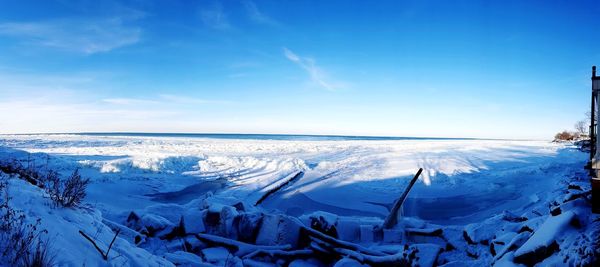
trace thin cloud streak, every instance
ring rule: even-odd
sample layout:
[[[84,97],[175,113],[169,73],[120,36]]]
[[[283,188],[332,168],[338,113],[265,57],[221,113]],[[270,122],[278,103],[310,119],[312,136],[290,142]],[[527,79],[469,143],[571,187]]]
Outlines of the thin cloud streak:
[[[106,98],[108,99],[104,99],[101,101],[109,104],[120,105],[136,105],[155,104],[160,104],[160,102],[158,101],[142,99],[130,98]]]
[[[341,84],[330,81],[325,72],[319,67],[315,64],[315,60],[311,58],[307,58],[301,57],[296,54],[290,50],[284,47],[283,49],[284,55],[287,59],[298,65],[308,73],[312,82],[325,89],[332,91],[339,89],[343,87]]]
[[[223,6],[219,2],[215,2],[213,6],[209,8],[205,8],[200,11],[200,18],[204,24],[208,27],[219,30],[227,30],[232,28],[231,24],[230,24],[227,16],[223,9]]]
[[[197,110],[216,108],[217,105],[225,105],[235,102],[202,99],[189,96],[185,94],[176,95],[162,94],[140,97],[121,96],[109,90],[105,90],[102,82],[104,75],[89,73],[74,73],[59,75],[39,74],[28,72],[9,73],[0,73],[0,134],[5,133],[66,132],[119,130],[120,131],[154,131],[162,129],[179,129],[186,130],[185,125],[201,125],[198,121],[210,119]]]
[[[71,18],[56,20],[29,22],[10,22],[0,23],[0,35],[9,36],[21,39],[21,43],[47,47],[87,54],[92,54],[110,51],[122,47],[134,44],[139,42],[141,37],[142,29],[138,27],[128,25],[128,21],[139,17],[124,16],[99,19]]]
[[[274,26],[280,26],[280,23],[265,14],[259,10],[257,6],[253,1],[248,0],[242,2],[247,12],[248,16],[252,21],[256,23]]]
[[[173,104],[188,105],[215,104],[229,104],[234,103],[230,101],[212,100],[197,98],[182,95],[160,94],[155,98],[108,98],[102,99],[102,102],[115,105],[150,105]]]
[[[203,99],[186,96],[176,95],[164,94],[160,94],[159,97],[164,101],[172,103],[181,104],[230,104],[234,102],[229,101],[217,100],[213,100]]]

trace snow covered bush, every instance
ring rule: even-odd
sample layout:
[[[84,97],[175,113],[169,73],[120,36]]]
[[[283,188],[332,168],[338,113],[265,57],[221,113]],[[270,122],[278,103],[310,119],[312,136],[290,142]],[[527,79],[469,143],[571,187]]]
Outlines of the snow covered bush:
[[[579,134],[577,133],[575,133],[569,132],[565,130],[565,131],[556,134],[553,141],[570,141],[579,138]]]
[[[78,169],[76,169],[67,180],[61,180],[56,172],[49,171],[46,177],[46,188],[53,202],[57,205],[64,207],[73,207],[79,205],[86,195],[86,189],[90,179],[83,179],[79,173]]]
[[[45,230],[37,230],[40,223],[40,218],[33,224],[27,223],[25,214],[21,211],[15,209],[10,206],[10,202],[11,198],[9,194],[7,181],[3,176],[0,181],[0,265],[35,266],[53,266],[53,257],[49,251],[48,241],[42,241],[40,237],[48,232]]]
[[[32,167],[25,167],[18,161],[14,159],[10,161],[0,161],[0,170],[7,174],[14,175],[18,175],[19,178],[25,180],[33,185],[37,186],[46,190],[55,205],[65,207],[73,207],[79,205],[86,195],[86,189],[90,179],[83,179],[79,173],[78,168],[71,174],[69,178],[65,180],[61,179],[59,173],[53,170],[41,171]]]
[[[40,177],[40,173],[36,169],[32,167],[33,166],[28,160],[28,167],[23,166],[23,164],[14,158],[10,160],[4,160],[0,161],[0,170],[7,174],[18,175],[21,179],[25,180],[34,185],[41,186]]]
[[[31,247],[26,257],[23,258],[23,262],[24,266],[31,267],[37,267],[54,266],[54,260],[55,255],[50,253],[50,245],[48,240],[44,241],[38,238],[35,248],[31,249]]]

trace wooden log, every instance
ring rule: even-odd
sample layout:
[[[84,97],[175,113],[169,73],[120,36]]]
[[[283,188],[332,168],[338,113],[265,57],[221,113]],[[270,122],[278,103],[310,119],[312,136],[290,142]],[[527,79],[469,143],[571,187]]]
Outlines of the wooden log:
[[[244,256],[244,258],[253,258],[262,255],[267,255],[273,258],[278,258],[276,259],[285,258],[305,258],[309,257],[314,256],[314,251],[310,249],[293,250],[289,251],[281,250],[271,250],[259,249]]]
[[[375,255],[371,255],[365,254],[355,250],[344,248],[336,247],[323,241],[319,240],[313,239],[313,244],[310,246],[316,251],[321,251],[326,250],[328,254],[333,254],[338,258],[342,258],[347,257],[356,260],[362,264],[366,264],[370,266],[411,266],[410,262],[408,258],[411,253],[415,253],[412,251],[401,250],[393,254]]]
[[[137,246],[143,240],[144,236],[144,235],[128,227],[118,223],[102,218],[102,222],[114,231],[120,231],[121,237],[125,239],[130,242],[135,243]]]
[[[259,205],[261,203],[268,197],[282,188],[300,178],[305,174],[303,173],[305,172],[301,171],[297,173],[293,176],[293,177],[269,190],[255,203],[255,206]]]
[[[112,240],[106,252],[105,257],[108,258],[109,253],[116,239],[120,232],[120,229],[116,231],[115,235]]]
[[[353,243],[337,239],[330,236],[324,234],[313,229],[303,226],[302,228],[304,232],[314,239],[317,239],[321,241],[332,245],[336,247],[344,248],[352,250],[361,252],[361,253],[373,255],[378,256],[383,256],[390,255],[379,251],[375,250],[364,247],[358,244]]]
[[[93,239],[87,235],[82,231],[80,229],[79,233],[90,242],[92,243],[92,244],[95,248],[100,254],[104,260],[107,260],[107,258],[104,253],[102,249],[99,248],[99,247]]]
[[[202,241],[220,246],[233,250],[235,255],[239,257],[242,257],[253,252],[260,250],[270,251],[274,251],[278,250],[280,251],[292,249],[291,245],[268,246],[262,245],[256,245],[243,242],[214,235],[198,233],[193,235],[197,238]]]
[[[113,238],[109,245],[106,253],[99,247],[95,241],[81,230],[79,230],[79,233],[85,238],[92,243],[95,248],[101,255],[104,260],[108,260],[108,255],[117,237],[120,232],[120,230],[117,230],[114,237]]]
[[[392,209],[389,214],[386,218],[383,224],[383,228],[388,229],[393,228],[397,223],[397,219],[398,213],[408,194],[422,172],[424,170],[420,167],[418,171],[410,182],[408,186],[404,191],[400,197],[396,200]]]

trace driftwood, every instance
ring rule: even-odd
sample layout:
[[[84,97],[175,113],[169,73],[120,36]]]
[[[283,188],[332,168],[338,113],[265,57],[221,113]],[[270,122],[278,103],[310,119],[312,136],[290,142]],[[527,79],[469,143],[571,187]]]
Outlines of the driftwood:
[[[250,253],[244,256],[244,258],[253,258],[261,255],[265,255],[276,258],[304,258],[314,256],[314,251],[310,249],[293,250],[289,251],[281,250],[269,250],[261,249]]]
[[[340,240],[329,236],[310,228],[302,226],[303,233],[308,235],[312,241],[311,246],[308,248],[293,250],[291,245],[284,245],[272,246],[251,244],[219,236],[215,235],[198,233],[193,235],[198,239],[206,243],[224,247],[233,252],[234,255],[243,258],[252,258],[260,256],[267,256],[281,258],[304,258],[313,256],[317,253],[321,253],[333,255],[341,257],[351,257],[361,262],[377,264],[402,264],[406,255],[401,253],[389,254],[364,247],[358,244]]]
[[[228,248],[235,251],[234,254],[239,257],[243,257],[249,254],[260,250],[267,251],[283,251],[291,249],[293,247],[290,245],[268,246],[264,245],[256,245],[243,242],[214,235],[198,233],[193,235],[201,241],[209,243]]]
[[[393,228],[397,223],[397,219],[398,213],[408,194],[422,172],[424,170],[421,167],[410,182],[408,186],[402,194],[395,202],[393,207],[389,214],[386,218],[383,224],[383,228],[388,229]]]
[[[300,178],[305,174],[303,173],[305,172],[301,171],[297,173],[296,173],[293,177],[269,190],[255,203],[255,206],[259,205],[261,203],[268,197],[282,188],[294,181]]]
[[[101,255],[104,260],[108,260],[108,255],[117,237],[120,232],[120,230],[118,230],[110,243],[106,252],[106,253],[100,248],[99,247],[93,239],[87,235],[81,230],[79,230],[79,233],[85,238],[92,243],[95,248]]]
[[[326,243],[330,244],[336,247],[343,248],[359,252],[364,254],[368,254],[376,256],[383,256],[390,255],[379,251],[375,250],[364,247],[358,244],[353,243],[337,239],[330,236],[324,234],[308,227],[302,226],[301,229],[314,240],[319,240]]]
[[[144,236],[144,235],[135,230],[132,229],[119,223],[114,222],[104,218],[103,217],[102,222],[114,231],[120,231],[121,237],[124,238],[125,236],[128,241],[133,242],[137,245],[143,240]]]
[[[362,264],[366,264],[370,266],[411,266],[409,258],[411,253],[414,253],[415,251],[411,251],[401,250],[394,254],[390,254],[380,255],[376,256],[362,253],[358,251],[345,248],[336,247],[321,240],[313,239],[313,243],[311,243],[311,248],[317,251],[326,252],[326,253],[335,255],[336,257],[341,258],[347,257],[356,260]]]

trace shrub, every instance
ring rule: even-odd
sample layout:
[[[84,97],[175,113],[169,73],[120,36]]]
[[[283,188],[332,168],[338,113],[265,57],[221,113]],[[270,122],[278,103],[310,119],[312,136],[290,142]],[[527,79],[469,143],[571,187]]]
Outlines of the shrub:
[[[38,239],[35,248],[30,251],[27,256],[23,258],[23,265],[27,267],[36,267],[55,266],[55,254],[50,253],[50,245],[48,240],[44,241]]]
[[[46,176],[46,189],[55,204],[65,207],[73,207],[79,205],[86,195],[86,189],[90,179],[83,179],[79,173],[78,169],[76,169],[69,178],[63,181],[59,178],[57,173],[50,171]]]
[[[14,174],[19,175],[20,178],[27,181],[31,184],[39,186],[40,185],[39,180],[40,174],[32,168],[31,169],[31,164],[26,168],[18,161],[15,158],[10,161],[4,161],[0,162],[0,170],[7,174]]]
[[[48,242],[40,242],[40,234],[47,234],[46,230],[39,231],[38,228],[41,220],[39,219],[33,224],[26,223],[26,218],[24,213],[11,207],[10,202],[11,198],[9,194],[7,180],[0,178],[0,254],[0,266],[4,263],[11,265],[26,266],[53,266],[53,259],[50,255],[48,246]]]
[[[570,141],[575,139],[579,136],[574,133],[569,132],[565,130],[565,131],[558,133],[555,136],[555,141]]]
[[[0,161],[0,170],[8,174],[14,174],[34,185],[44,189],[49,194],[50,198],[56,206],[69,207],[74,207],[80,204],[86,195],[86,189],[90,179],[83,179],[79,173],[78,169],[75,170],[68,179],[64,180],[60,179],[58,172],[51,170],[45,171],[45,174],[34,168],[26,168],[19,162],[15,160],[10,161]]]

